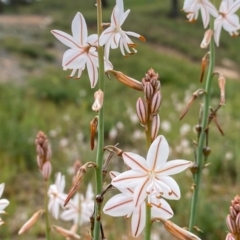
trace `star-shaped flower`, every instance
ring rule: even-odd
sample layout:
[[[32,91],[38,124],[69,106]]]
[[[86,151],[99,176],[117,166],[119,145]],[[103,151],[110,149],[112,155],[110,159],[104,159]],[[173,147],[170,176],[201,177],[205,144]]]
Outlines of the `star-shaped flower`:
[[[93,34],[89,36],[88,35],[87,25],[83,16],[79,11],[75,16],[72,22],[72,32],[73,36],[59,30],[52,30],[51,33],[59,40],[64,44],[70,48],[64,53],[62,61],[63,70],[72,69],[72,74],[71,72],[70,78],[74,76],[76,72],[78,72],[77,76],[79,79],[85,67],[86,64],[90,81],[91,87],[94,88],[98,80],[98,54],[96,50],[97,46],[98,39],[97,34]],[[112,69],[112,65],[109,61],[105,61],[105,70],[109,70]]]
[[[125,55],[125,49],[128,53],[132,53],[129,48],[130,47],[133,51],[133,53],[136,53],[135,45],[128,36],[138,37],[141,41],[145,41],[144,37],[134,32],[127,31],[123,31],[121,27],[126,19],[128,15],[131,12],[128,9],[125,13],[124,10],[123,0],[116,0],[116,5],[113,10],[111,17],[111,22],[110,27],[104,30],[100,37],[100,46],[106,45],[105,46],[105,55],[107,59],[109,58],[109,54],[110,48],[115,49],[119,46],[122,54]]]
[[[75,224],[79,223],[81,225],[90,221],[90,218],[93,213],[94,209],[94,204],[93,197],[94,195],[92,190],[92,186],[90,183],[87,188],[86,195],[85,199],[82,194],[77,193],[72,200],[70,200],[67,206],[69,208],[62,212],[60,218],[66,221],[70,221],[72,220]]]
[[[207,28],[208,25],[210,20],[210,15],[217,17],[218,15],[217,9],[215,7],[209,0],[185,0],[183,8],[183,11],[187,12],[187,17],[190,23],[196,20],[197,20],[199,10],[201,11],[202,19],[204,27],[205,28]]]
[[[1,214],[5,213],[4,209],[9,205],[9,201],[7,199],[0,199],[0,210],[0,214]],[[1,198],[2,194],[4,190],[5,184],[3,183],[1,184],[0,185],[0,198]]]
[[[67,196],[67,194],[63,193],[65,186],[65,176],[60,173],[58,173],[56,177],[55,184],[50,185],[49,187],[48,194],[49,198],[48,209],[52,214],[55,219],[58,219],[59,213],[59,208],[61,205],[62,207]]]
[[[131,225],[132,231],[133,236],[136,237],[142,232],[145,226],[146,222],[146,204],[147,203],[143,202],[137,207],[134,206],[133,197],[134,199],[134,191],[130,188],[118,188],[121,193],[114,196],[106,203],[103,209],[104,213],[115,217],[122,216],[126,216],[128,219],[132,215]],[[164,199],[160,199],[152,198],[151,201],[151,219],[158,218],[168,219],[173,216],[173,212],[170,206]],[[111,172],[110,175],[113,179],[120,174],[117,172]]]
[[[214,24],[214,31],[215,29],[214,35],[214,39],[216,43],[217,46],[219,46],[219,42],[221,31],[222,28],[229,32],[230,35],[233,36],[239,35],[237,31],[240,27],[239,21],[239,17],[235,14],[238,10],[240,6],[240,1],[238,0],[237,1],[231,0],[223,0],[221,3],[219,10],[219,16],[215,19]]]
[[[169,153],[169,147],[167,142],[164,136],[160,135],[154,140],[149,149],[146,160],[142,157],[136,154],[129,152],[124,152],[122,156],[123,156],[124,162],[132,169],[122,173],[112,180],[112,185],[118,188],[134,188],[134,192],[133,201],[136,208],[140,206],[140,205],[145,199],[148,195],[148,202],[151,203],[152,196],[158,198],[163,197],[169,199],[175,199],[175,200],[180,198],[180,190],[178,185],[174,179],[168,175],[176,174],[184,170],[192,165],[192,162],[184,160],[177,160],[167,161]]]

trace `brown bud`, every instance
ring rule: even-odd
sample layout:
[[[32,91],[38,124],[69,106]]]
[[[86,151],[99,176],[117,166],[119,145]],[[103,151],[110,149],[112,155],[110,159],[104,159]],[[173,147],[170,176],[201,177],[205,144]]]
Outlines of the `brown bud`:
[[[90,142],[91,150],[95,149],[94,148],[95,135],[97,130],[98,124],[98,116],[97,117],[96,115],[90,123]]]
[[[108,73],[112,73],[115,77],[116,79],[129,87],[133,88],[134,89],[139,91],[143,91],[143,88],[141,82],[138,81],[130,77],[129,77],[121,72],[112,70],[105,71]]]
[[[136,105],[136,109],[137,115],[141,124],[144,125],[146,125],[148,120],[148,114],[146,105],[143,99],[142,98],[138,98]]]
[[[209,156],[211,152],[211,148],[208,146],[207,146],[203,148],[203,153],[205,157]]]
[[[101,107],[102,109],[104,98],[104,92],[100,89],[94,93],[94,98],[95,100],[92,106],[92,110],[97,112],[100,111]]]
[[[201,69],[200,82],[204,81],[203,80],[206,68],[208,66],[209,60],[209,51],[202,59],[201,65]]]

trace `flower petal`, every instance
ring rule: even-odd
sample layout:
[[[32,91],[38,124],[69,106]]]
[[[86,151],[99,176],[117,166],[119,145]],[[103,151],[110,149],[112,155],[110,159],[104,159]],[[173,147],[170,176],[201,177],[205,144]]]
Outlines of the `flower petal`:
[[[98,80],[98,71],[96,62],[96,58],[95,60],[93,56],[94,55],[88,54],[87,62],[87,66],[89,78],[91,86],[91,88],[94,88]]]
[[[51,33],[60,41],[67,46],[73,49],[78,49],[80,46],[77,44],[72,36],[62,31],[58,30],[52,30]]]
[[[4,190],[5,184],[6,183],[2,183],[1,185],[0,183],[0,197],[1,197]]]
[[[163,183],[161,185],[163,192],[162,197],[163,197],[167,199],[177,200],[180,199],[181,195],[179,187],[177,183],[172,177],[167,177],[168,176],[164,177],[158,177],[159,182]],[[169,190],[170,188],[170,192]]]
[[[220,34],[221,34],[222,24],[222,18],[220,15],[219,17],[215,19],[214,24],[214,39],[217,46],[219,46]]]
[[[135,209],[133,213],[131,223],[132,229],[132,233],[134,237],[138,237],[143,230],[145,226],[146,222],[146,205],[144,201],[139,207],[140,208]]]
[[[88,33],[87,29],[87,25],[86,24],[85,19],[81,13],[79,11],[75,16],[72,22],[72,31],[73,37],[76,43],[81,46],[85,45]]]
[[[151,212],[151,217],[152,219],[157,218],[169,219],[169,218],[173,217],[173,211],[170,206],[164,199],[160,199],[160,205],[159,202],[157,199],[153,199],[152,197],[151,202],[151,207],[152,205]]]
[[[124,194],[120,193],[112,197],[105,205],[103,209],[103,211],[104,213],[115,217],[120,216],[124,216],[129,215],[132,213],[133,209],[133,203],[132,198],[131,196],[127,196]]]
[[[164,136],[162,135],[160,135],[154,140],[149,149],[147,156],[147,161],[149,168],[153,170],[154,169],[158,168],[164,164],[166,163],[169,153],[169,147],[167,142]]]
[[[138,183],[137,187],[134,190],[133,200],[135,208],[136,207],[140,206],[140,204],[142,204],[146,198],[147,196],[147,188],[151,181],[150,181],[148,176],[147,176],[143,178],[141,182],[139,180]]]
[[[124,161],[126,165],[127,165],[131,168],[135,170],[140,170],[138,171],[144,172],[148,171],[146,160],[144,158],[137,154],[129,152],[124,152],[122,155]]]
[[[0,202],[0,211],[4,210],[9,204],[9,201],[6,199],[1,199]]]
[[[158,167],[155,171],[158,175],[164,176],[173,175],[183,171],[188,168],[192,165],[192,163],[191,161],[183,160],[172,160],[168,162],[162,166]]]
[[[129,170],[127,171],[122,173],[112,180],[111,184],[116,187],[120,189],[123,188],[129,188],[134,187],[139,184],[139,181],[144,180],[147,174],[139,171],[133,170]]]
[[[86,63],[86,53],[83,51],[71,49],[70,49],[66,51],[65,52],[63,56],[62,63],[63,68],[70,69],[78,69],[83,68]]]

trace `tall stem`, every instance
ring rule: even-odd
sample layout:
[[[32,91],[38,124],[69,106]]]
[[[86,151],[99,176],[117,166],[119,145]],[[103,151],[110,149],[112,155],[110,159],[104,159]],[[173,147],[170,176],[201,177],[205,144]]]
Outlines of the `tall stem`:
[[[46,240],[50,240],[51,239],[50,234],[50,228],[49,219],[48,204],[48,181],[44,181],[44,202],[45,216],[45,220],[46,236]]]
[[[144,240],[150,240],[151,238],[151,228],[152,224],[151,219],[151,206],[146,202],[146,222],[145,229]],[[152,123],[150,119],[148,119],[146,135],[147,148],[148,150],[150,146],[152,141],[151,140],[151,123]],[[148,104],[148,116],[150,116],[151,115],[150,110],[150,104]]]
[[[96,171],[96,194],[97,194],[101,193],[102,189],[102,181],[103,183],[102,174],[103,157],[104,137],[104,105],[100,111],[99,110],[98,121],[98,140],[97,151],[96,162],[97,166]],[[104,92],[105,88],[104,77],[104,60],[103,47],[98,46],[99,71],[99,89],[100,89]],[[94,240],[99,240],[100,228],[101,207],[101,203],[97,203],[95,209],[95,213],[94,234]],[[98,33],[98,37],[99,37],[102,31],[102,4],[101,0],[97,0],[97,13]]]
[[[209,113],[210,92],[211,90],[212,77],[215,60],[215,51],[214,42],[213,38],[211,39],[210,48],[209,65],[205,87],[204,104],[203,109],[203,113],[201,123],[202,130],[199,137],[198,145],[196,155],[196,162],[198,167],[198,171],[194,175],[194,190],[192,199],[191,208],[189,227],[189,231],[192,231],[194,224],[195,224],[197,207],[199,191],[203,166],[204,162],[203,154],[204,142],[206,135],[205,130],[207,126]],[[213,28],[213,20],[210,21],[211,29]]]

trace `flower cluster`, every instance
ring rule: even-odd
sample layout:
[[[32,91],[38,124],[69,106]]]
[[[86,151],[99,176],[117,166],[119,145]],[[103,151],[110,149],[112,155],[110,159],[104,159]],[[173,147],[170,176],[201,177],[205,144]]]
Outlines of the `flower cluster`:
[[[74,224],[78,224],[81,225],[90,221],[90,218],[93,212],[94,203],[93,200],[93,193],[91,184],[88,185],[85,198],[82,194],[77,193],[69,202],[66,209],[65,210],[63,207],[67,194],[64,193],[65,183],[65,176],[64,176],[60,173],[58,173],[56,177],[55,183],[49,186],[48,195],[49,195],[49,199],[48,208],[51,213],[55,219],[58,219],[60,215],[60,218],[65,221],[73,221]],[[63,212],[59,215],[60,210],[60,206],[63,210],[64,209]]]
[[[219,41],[222,28],[228,32],[232,36],[239,35],[238,30],[240,29],[239,18],[236,13],[240,7],[240,0],[222,0],[218,12],[216,8],[209,0],[185,0],[184,3],[183,10],[187,13],[187,17],[190,22],[195,21],[198,17],[198,13],[200,9],[204,28],[208,27],[211,16],[215,18],[214,23],[214,39],[217,46],[219,46]]]
[[[119,189],[121,193],[115,196],[108,201],[103,209],[104,213],[114,216],[125,216],[130,217],[132,214],[132,233],[134,237],[137,237],[142,231],[145,226],[146,205],[145,200],[147,198],[147,204],[151,206],[151,215],[153,219],[158,218],[168,219],[173,216],[173,212],[170,206],[163,198],[175,200],[180,199],[180,190],[178,185],[174,179],[170,175],[176,174],[186,169],[192,165],[192,162],[184,160],[177,160],[167,161],[169,153],[169,146],[164,136],[160,135],[154,140],[149,149],[146,160],[142,157],[134,153],[128,152],[123,152],[122,156],[125,164],[131,169],[120,174],[116,172],[111,172],[112,181],[112,185]]]
[[[97,50],[99,46],[105,46],[105,55],[104,59],[105,71],[112,69],[114,68],[109,60],[110,48],[114,49],[119,46],[121,51],[124,56],[126,51],[131,54],[136,52],[135,45],[128,36],[138,37],[141,41],[145,41],[144,37],[143,37],[136,33],[127,31],[123,31],[121,27],[129,14],[131,10],[124,11],[123,0],[116,0],[116,5],[114,8],[112,13],[110,26],[106,29],[103,32],[99,39],[98,38],[97,34],[88,35],[87,25],[83,16],[80,12],[76,14],[72,22],[72,36],[66,33],[59,30],[51,30],[52,33],[57,39],[70,48],[64,53],[62,61],[63,70],[72,69],[72,72],[69,77],[73,77],[77,72],[77,78],[80,78],[83,70],[85,69],[85,64],[87,68],[90,81],[91,87],[94,88],[98,80],[98,54]],[[132,49],[132,53],[130,49]]]

